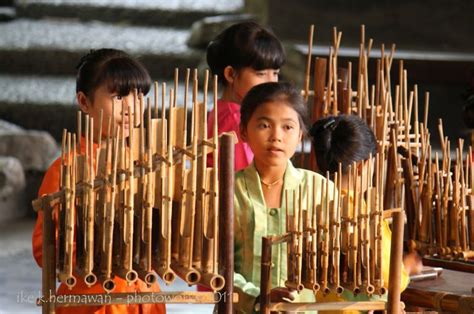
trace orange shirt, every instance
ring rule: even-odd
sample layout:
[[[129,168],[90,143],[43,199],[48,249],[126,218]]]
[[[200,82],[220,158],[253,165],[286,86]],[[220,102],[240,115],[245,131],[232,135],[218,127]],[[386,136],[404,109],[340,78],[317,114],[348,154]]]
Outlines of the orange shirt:
[[[129,305],[125,304],[121,305],[94,306],[62,307],[58,307],[55,312],[60,314],[64,313],[83,314],[89,313],[100,314],[109,314],[128,313],[132,314],[161,313],[166,313],[165,304],[135,304]],[[49,168],[44,177],[38,193],[39,196],[59,191],[61,158],[58,158]],[[88,294],[106,293],[99,281],[89,289],[81,278],[77,278],[77,284],[70,290],[62,282],[58,289],[57,295],[77,294],[81,295]],[[148,288],[146,284],[139,279],[134,283],[128,286],[126,281],[116,276],[114,279],[116,287],[112,293],[123,292],[159,292],[160,289],[157,283]],[[32,245],[34,257],[39,266],[42,267],[42,247],[43,237],[42,232],[43,216],[43,212],[39,211],[32,237]],[[53,220],[57,221],[57,215],[56,211]]]

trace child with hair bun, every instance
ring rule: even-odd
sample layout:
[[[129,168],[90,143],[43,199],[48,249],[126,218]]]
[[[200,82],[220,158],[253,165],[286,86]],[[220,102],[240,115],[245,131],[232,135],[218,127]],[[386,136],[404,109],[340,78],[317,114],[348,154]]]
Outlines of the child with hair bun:
[[[217,75],[223,89],[222,95],[218,102],[217,108],[218,124],[218,134],[234,131],[237,135],[239,140],[235,147],[235,170],[240,170],[249,165],[253,158],[253,154],[247,143],[243,143],[239,133],[240,115],[240,105],[247,92],[254,86],[262,83],[278,81],[279,70],[285,61],[285,53],[279,40],[270,30],[254,22],[242,22],[231,26],[218,35],[209,45],[207,49],[207,62],[213,75]],[[214,123],[214,113],[208,115],[208,134],[212,134]],[[208,156],[208,165],[212,165],[212,156]]]

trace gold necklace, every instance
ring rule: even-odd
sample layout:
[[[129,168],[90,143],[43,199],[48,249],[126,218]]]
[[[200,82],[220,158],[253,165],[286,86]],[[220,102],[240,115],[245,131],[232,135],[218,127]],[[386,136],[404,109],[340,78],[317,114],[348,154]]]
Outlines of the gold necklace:
[[[268,183],[264,182],[261,178],[260,181],[260,182],[269,189],[270,189],[278,183],[280,183],[278,182],[284,178],[280,178],[275,181],[270,183]]]

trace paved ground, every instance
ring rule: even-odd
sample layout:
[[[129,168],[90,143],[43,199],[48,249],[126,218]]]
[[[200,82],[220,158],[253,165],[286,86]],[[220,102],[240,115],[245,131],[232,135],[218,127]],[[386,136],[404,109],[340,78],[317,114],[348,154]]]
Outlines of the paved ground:
[[[36,306],[35,301],[39,295],[41,290],[41,271],[32,257],[31,248],[31,235],[34,225],[34,220],[30,219],[25,219],[5,225],[0,225],[0,313],[40,313],[42,309]],[[213,305],[167,305],[167,313],[212,313]],[[176,281],[174,284],[168,287],[162,283],[159,283],[163,290],[176,291],[195,290],[194,286],[190,288],[182,281]]]

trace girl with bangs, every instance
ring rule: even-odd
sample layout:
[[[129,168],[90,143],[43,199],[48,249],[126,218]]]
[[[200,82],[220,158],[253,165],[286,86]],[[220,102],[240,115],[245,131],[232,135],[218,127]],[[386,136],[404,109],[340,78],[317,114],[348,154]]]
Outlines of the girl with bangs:
[[[107,137],[107,123],[103,123],[103,128],[99,129],[100,112],[103,111],[103,121],[108,121],[109,117],[115,121],[115,125],[124,127],[125,137],[129,136],[129,117],[128,108],[129,104],[133,104],[134,98],[133,92],[135,88],[140,92],[146,94],[150,90],[151,80],[149,75],[143,65],[123,51],[112,49],[100,49],[91,52],[84,56],[77,67],[76,90],[76,97],[80,110],[98,122],[94,124],[94,139]],[[58,307],[55,313],[94,313],[98,314],[113,313],[166,313],[165,304],[135,304],[131,305],[119,304],[102,306],[90,306]],[[47,171],[44,177],[38,193],[39,196],[59,191],[61,159],[59,157]],[[122,278],[115,276],[114,280],[116,285],[113,293],[156,292],[160,292],[157,282],[149,287],[138,278],[131,286]],[[70,291],[65,284],[61,283],[56,294],[61,295],[73,294],[77,295],[96,294],[106,293],[99,281],[90,287],[87,287],[83,279],[79,277],[76,284]],[[33,255],[38,265],[42,268],[42,238],[43,213],[39,211],[32,238]],[[81,139],[81,150],[85,150],[84,139]],[[57,214],[55,210],[53,219],[57,222]],[[123,107],[125,120],[122,120],[122,109]],[[98,144],[94,143],[94,148],[98,148]],[[106,141],[102,141],[105,146]]]
[[[248,167],[253,159],[253,154],[248,144],[242,141],[239,130],[240,118],[240,105],[244,97],[253,86],[267,82],[277,82],[280,68],[285,63],[285,53],[279,40],[270,30],[254,22],[243,22],[231,26],[218,35],[209,45],[207,49],[207,62],[213,75],[217,75],[223,89],[222,95],[217,104],[218,128],[218,134],[234,131],[237,135],[239,140],[235,147],[235,171]],[[208,134],[212,134],[214,123],[214,115],[211,111],[208,117]],[[212,165],[212,157],[208,156],[208,165]]]
[[[321,189],[326,186],[331,199],[335,194],[333,181],[328,182],[323,176],[311,171],[294,167],[291,160],[306,131],[307,107],[299,91],[289,83],[279,82],[268,82],[253,87],[247,94],[242,103],[240,128],[242,139],[247,143],[254,153],[253,163],[235,174],[234,209],[234,269],[234,291],[239,294],[239,302],[233,305],[237,313],[252,313],[258,309],[260,293],[261,271],[262,237],[282,235],[286,233],[286,212],[294,213],[293,193],[299,193],[301,187],[301,202],[312,209],[314,203],[325,203],[321,198]],[[288,276],[287,261],[287,245],[275,245],[272,249],[272,259],[271,280],[273,288],[270,293],[271,302],[295,301],[300,302],[315,302],[313,290],[304,289],[298,293],[284,286]],[[316,191],[315,197],[308,191]]]

